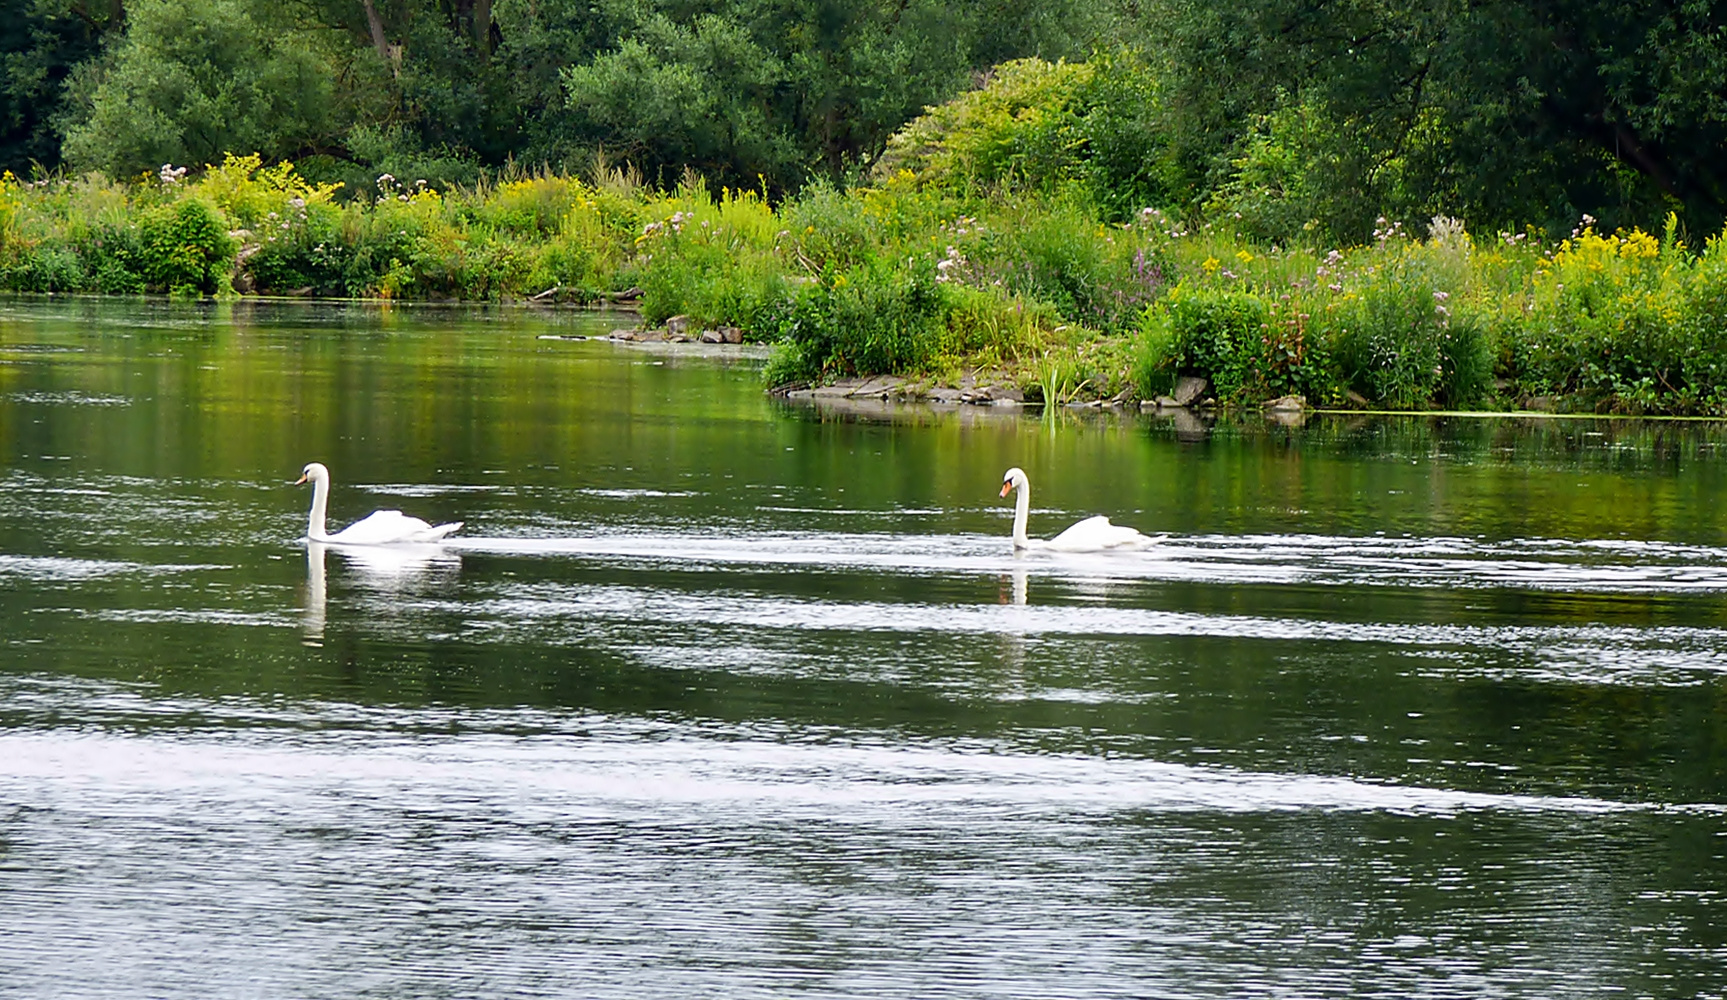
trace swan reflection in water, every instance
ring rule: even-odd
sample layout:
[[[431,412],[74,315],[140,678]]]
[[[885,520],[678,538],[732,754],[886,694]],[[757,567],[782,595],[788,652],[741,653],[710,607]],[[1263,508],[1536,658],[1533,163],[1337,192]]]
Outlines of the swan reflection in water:
[[[321,646],[326,626],[328,590],[326,556],[328,550],[338,551],[358,584],[372,591],[385,594],[401,594],[418,589],[428,582],[446,577],[461,569],[460,555],[441,544],[335,545],[317,541],[306,541],[307,575],[306,599],[302,623],[303,641],[308,646]]]

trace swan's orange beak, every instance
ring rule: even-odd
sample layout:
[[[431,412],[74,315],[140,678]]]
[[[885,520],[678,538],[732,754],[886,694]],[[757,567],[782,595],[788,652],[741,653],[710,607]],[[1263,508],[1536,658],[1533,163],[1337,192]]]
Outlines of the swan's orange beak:
[[[298,486],[307,482],[309,477],[303,474],[300,478],[295,481],[292,485]]]
[[[1000,496],[1004,498],[1011,492],[1013,484],[1010,479],[1009,481],[1004,481],[1000,491]]]

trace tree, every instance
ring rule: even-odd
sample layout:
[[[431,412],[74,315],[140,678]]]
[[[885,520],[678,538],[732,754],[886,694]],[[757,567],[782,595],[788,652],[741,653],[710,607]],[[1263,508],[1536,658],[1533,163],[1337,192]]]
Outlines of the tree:
[[[1171,106],[1188,141],[1188,170],[1208,177],[1207,189],[1251,195],[1248,173],[1271,171],[1296,183],[1259,189],[1281,205],[1285,220],[1313,219],[1343,237],[1362,238],[1380,206],[1416,219],[1437,212],[1464,215],[1479,226],[1536,223],[1567,230],[1585,210],[1605,220],[1646,221],[1675,206],[1700,230],[1718,229],[1727,205],[1727,164],[1718,153],[1727,137],[1727,5],[1704,0],[1627,5],[1596,0],[1432,0],[1388,4],[1374,0],[1250,0],[1223,6],[1192,0],[1156,0],[1146,8],[1146,43],[1159,49],[1172,74]]]
[[[167,163],[218,163],[224,152],[259,152],[269,159],[288,158],[319,150],[335,139],[334,76],[330,62],[301,35],[269,31],[244,0],[139,0],[131,7],[127,34],[108,59],[89,68],[82,112],[67,132],[63,153],[73,166],[102,168],[117,176],[133,174]]]
[[[105,33],[124,22],[118,0],[0,0],[0,168],[24,174],[36,163],[52,169],[60,161],[60,136],[54,125],[61,110],[61,89],[76,66],[98,54]]]

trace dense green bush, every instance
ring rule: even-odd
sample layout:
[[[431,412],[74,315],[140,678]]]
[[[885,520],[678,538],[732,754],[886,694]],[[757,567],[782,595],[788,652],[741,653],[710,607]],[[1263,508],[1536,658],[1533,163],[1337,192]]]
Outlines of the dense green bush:
[[[768,373],[771,381],[812,380],[826,376],[863,375],[917,371],[929,363],[941,349],[950,305],[927,263],[878,260],[799,288],[779,317],[779,332],[785,346]]]
[[[1178,286],[1154,308],[1147,310],[1140,357],[1136,371],[1144,393],[1149,396],[1168,391],[1176,375],[1195,374],[1209,379],[1219,400],[1235,400],[1249,393],[1263,396],[1270,387],[1265,385],[1272,367],[1264,347],[1270,318],[1266,303],[1259,297],[1242,290]]]
[[[1453,292],[1435,281],[1419,255],[1390,256],[1357,278],[1345,299],[1332,311],[1329,334],[1322,348],[1331,355],[1346,386],[1369,399],[1394,409],[1467,406],[1483,398],[1491,387],[1491,353],[1482,323],[1452,302]]]
[[[145,283],[157,290],[180,294],[188,293],[211,294],[227,288],[229,266],[237,248],[222,221],[211,207],[198,198],[186,198],[147,210],[141,217],[141,263]]]

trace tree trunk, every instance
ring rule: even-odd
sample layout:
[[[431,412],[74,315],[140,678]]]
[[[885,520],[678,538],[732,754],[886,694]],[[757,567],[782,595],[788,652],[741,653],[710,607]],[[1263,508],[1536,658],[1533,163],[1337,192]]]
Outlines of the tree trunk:
[[[492,51],[491,31],[492,27],[492,0],[473,0],[473,33],[477,50],[483,55],[489,55]]]
[[[370,35],[376,51],[380,58],[390,65],[393,73],[399,72],[400,48],[389,43],[385,35],[383,23],[373,0],[362,0]]]

